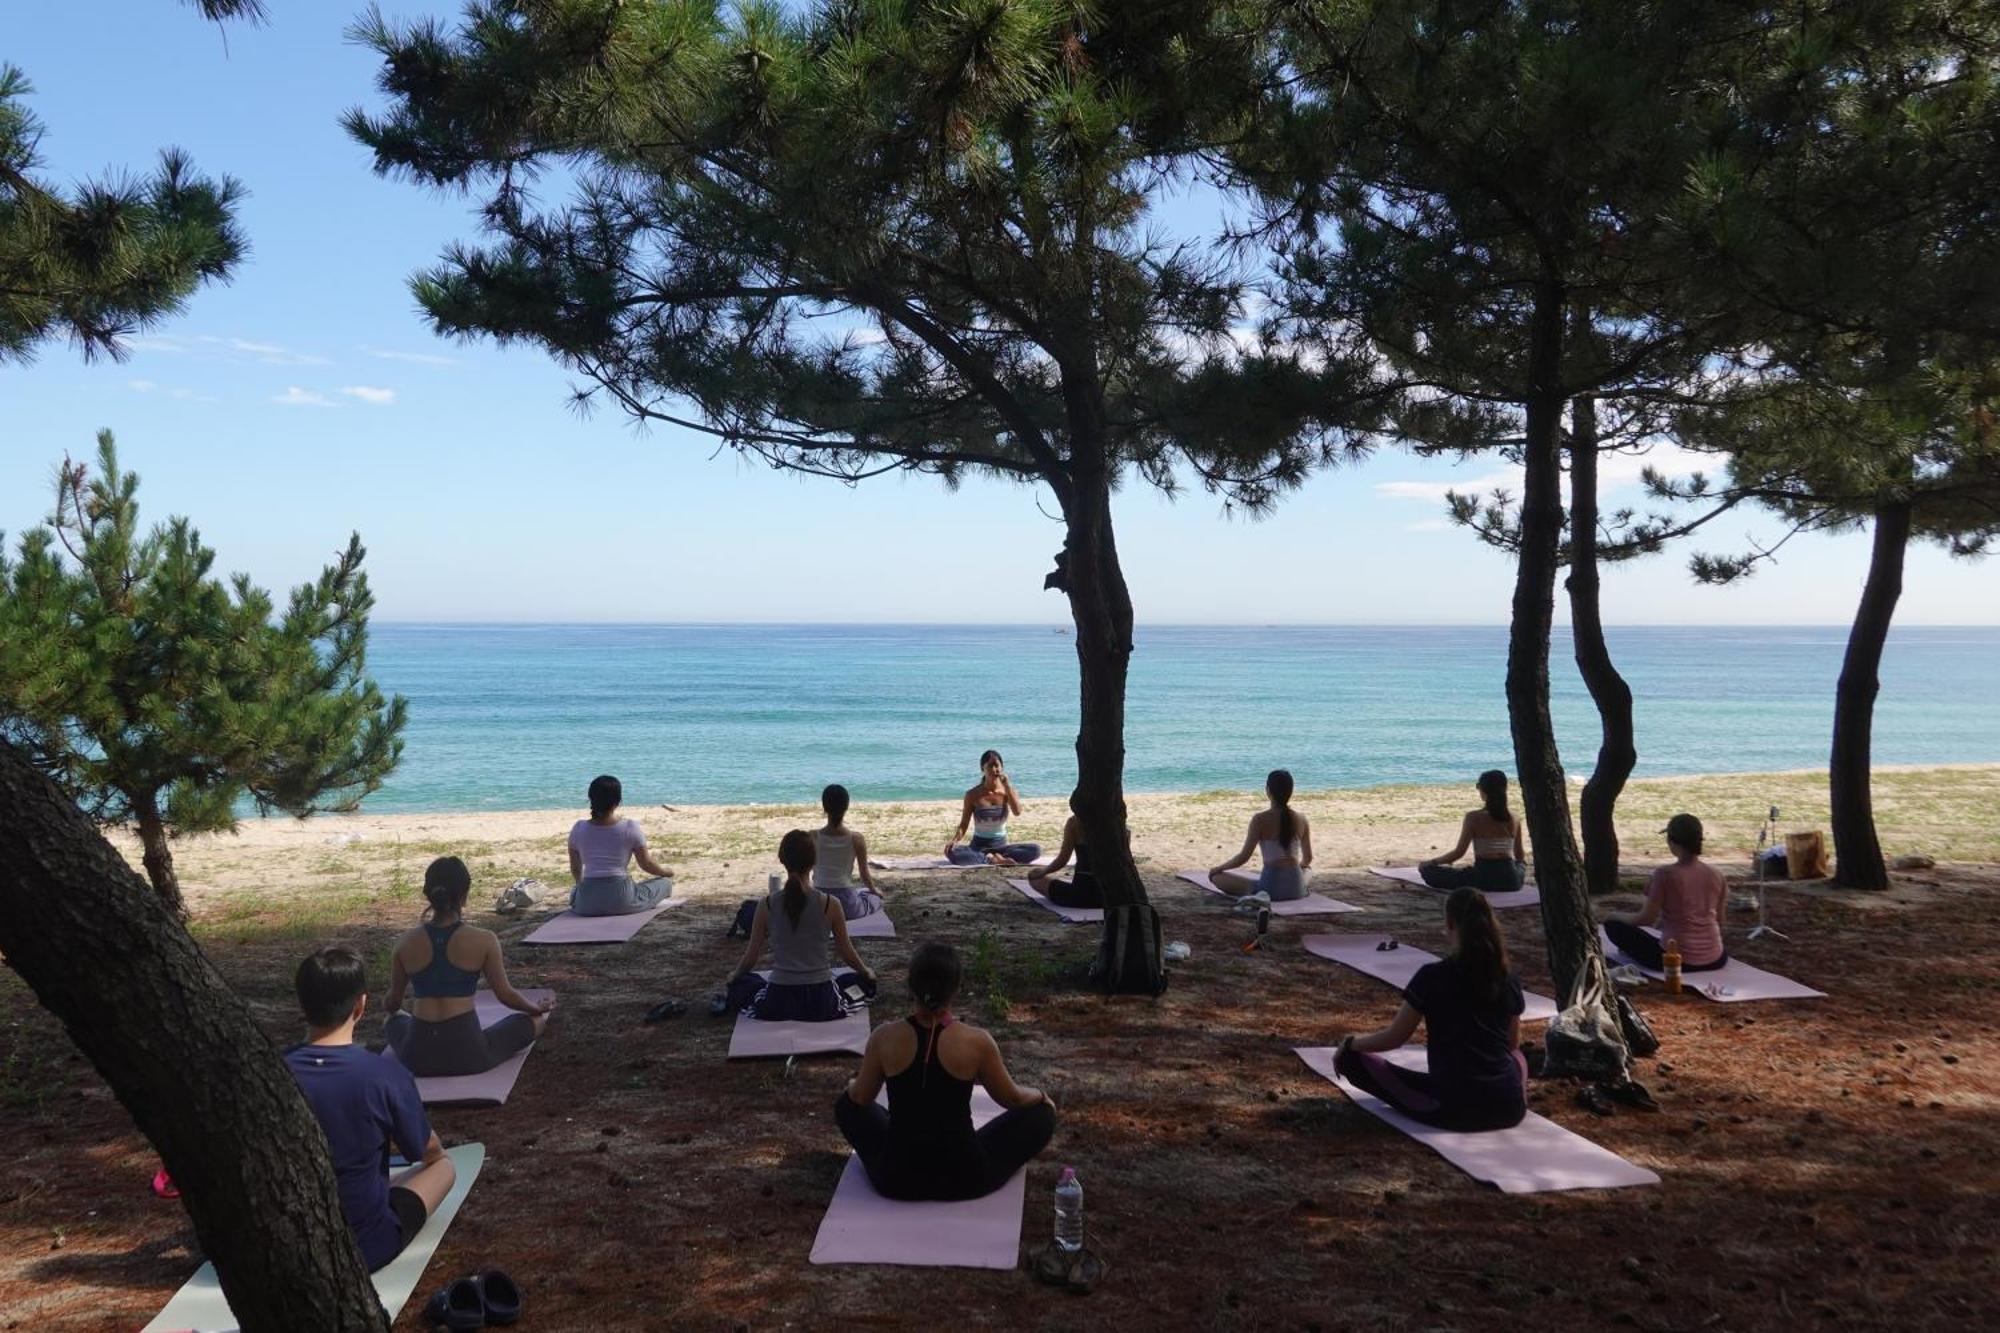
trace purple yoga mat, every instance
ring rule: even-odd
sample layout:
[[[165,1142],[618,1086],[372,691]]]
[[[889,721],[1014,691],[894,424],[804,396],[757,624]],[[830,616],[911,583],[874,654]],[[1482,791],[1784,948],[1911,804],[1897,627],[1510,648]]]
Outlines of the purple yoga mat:
[[[686,901],[681,898],[669,898],[647,911],[611,916],[581,916],[566,910],[547,921],[520,942],[526,945],[609,944],[626,943],[661,913]]]
[[[871,858],[869,864],[872,869],[899,871],[919,870],[930,871],[971,870],[1007,868],[989,863],[959,864],[940,856],[900,856],[892,857]],[[1052,858],[1046,854],[1030,864],[1037,865],[1049,864]]]
[[[1366,909],[1311,891],[1299,899],[1272,902],[1269,908],[1274,916],[1291,916],[1358,912]],[[1183,870],[1176,873],[1176,878],[1189,883],[1209,894],[1235,901],[1235,896],[1226,894],[1213,886],[1207,872],[1199,870]]]
[[[1723,1003],[1776,999],[1825,998],[1825,993],[1731,958],[1721,969],[1683,974],[1683,988]],[[1662,971],[1642,966],[1618,950],[1600,928],[1600,940],[1608,962],[1632,966],[1657,980],[1665,978]],[[1648,927],[1648,932],[1658,938],[1659,930]]]
[[[1438,956],[1403,942],[1394,950],[1378,951],[1376,946],[1392,937],[1375,934],[1307,935],[1302,942],[1307,951],[1315,955],[1352,968],[1401,990],[1406,988],[1420,966],[1437,960]],[[1527,991],[1524,996],[1526,1006],[1522,1018],[1524,1022],[1547,1021],[1556,1015],[1558,1008],[1552,999]]]
[[[1531,881],[1520,890],[1496,893],[1485,892],[1489,906],[1496,909],[1539,905],[1539,889]],[[1424,882],[1416,866],[1382,866],[1369,868],[1369,874],[1412,885],[1430,892],[1442,892]]]
[[[1334,1047],[1294,1048],[1310,1069],[1336,1084],[1356,1104],[1430,1148],[1468,1174],[1511,1194],[1577,1189],[1608,1188],[1659,1183],[1658,1174],[1635,1165],[1532,1111],[1513,1129],[1478,1132],[1444,1131],[1414,1120],[1334,1074]],[[1427,1070],[1427,1050],[1406,1046],[1385,1055],[1394,1064],[1414,1070]]]
[[[869,1010],[864,1007],[833,1021],[813,1022],[759,1020],[739,1011],[727,1055],[728,1059],[787,1057],[845,1052],[858,1055],[864,1051],[870,1033]]]
[[[813,1264],[861,1264],[976,1267],[1009,1270],[1017,1266],[1025,1195],[1025,1167],[993,1194],[963,1202],[902,1202],[885,1199],[872,1188],[858,1158],[851,1155],[818,1231],[809,1259]],[[1001,1111],[983,1088],[974,1088],[971,1109],[975,1125],[982,1125]]]
[[[1103,918],[1103,908],[1074,908],[1058,906],[1032,887],[1030,881],[1023,879],[1008,879],[1006,883],[1034,903],[1069,924],[1101,922]]]
[[[884,910],[879,909],[867,916],[847,920],[847,930],[851,938],[892,938],[896,936],[896,930],[892,921]]]
[[[442,1077],[414,1077],[421,1099],[426,1105],[505,1105],[532,1048],[532,1043],[498,1065],[480,1074]],[[482,990],[476,996],[475,1010],[483,1028],[490,1027],[514,1012],[503,1004],[490,991]],[[532,1001],[541,1002],[554,998],[553,989],[520,989],[520,995]],[[395,1051],[385,1049],[384,1054],[391,1060],[396,1060]]]

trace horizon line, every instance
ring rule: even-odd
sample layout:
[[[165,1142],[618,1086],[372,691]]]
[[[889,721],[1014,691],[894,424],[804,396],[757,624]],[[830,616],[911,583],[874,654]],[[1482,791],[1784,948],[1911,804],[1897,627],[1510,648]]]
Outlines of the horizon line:
[[[1067,620],[975,621],[939,620],[867,620],[850,617],[820,620],[725,620],[501,619],[437,617],[373,618],[376,626],[459,628],[514,627],[613,628],[830,628],[1043,629],[1072,630],[1073,624]],[[1134,629],[1427,629],[1510,628],[1509,620],[1449,621],[1287,621],[1254,620],[1178,621],[1137,622]],[[1605,629],[1851,629],[1850,621],[1655,621],[1605,622]],[[2000,622],[1919,621],[1892,623],[1891,631],[1908,628],[1971,630],[2000,629]],[[1571,622],[1555,622],[1553,629],[1574,629]]]

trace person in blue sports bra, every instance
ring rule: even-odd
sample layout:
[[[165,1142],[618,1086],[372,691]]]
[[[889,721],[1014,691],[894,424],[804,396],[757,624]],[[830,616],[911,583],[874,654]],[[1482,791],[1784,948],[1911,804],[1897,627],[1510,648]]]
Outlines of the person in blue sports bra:
[[[988,749],[980,757],[982,780],[964,796],[960,823],[953,838],[944,851],[945,858],[957,865],[1005,864],[1032,864],[1042,853],[1038,843],[1009,843],[1007,835],[1008,815],[1020,816],[1022,808],[1018,795],[1005,772],[1000,752]],[[973,833],[968,843],[962,844],[969,826]]]
[[[1266,790],[1272,804],[1250,820],[1242,849],[1233,858],[1209,870],[1209,882],[1221,892],[1237,898],[1260,893],[1276,903],[1305,897],[1307,876],[1313,858],[1308,818],[1289,807],[1295,784],[1288,770],[1273,770],[1267,777]],[[1247,862],[1254,851],[1262,854],[1262,871],[1255,879],[1234,870]]]
[[[541,1034],[553,1005],[530,1002],[509,984],[499,939],[493,932],[464,923],[463,910],[471,885],[469,870],[457,856],[434,860],[426,871],[423,891],[430,905],[423,922],[400,939],[393,950],[385,1035],[398,1060],[416,1076],[453,1076],[483,1073],[522,1050]],[[516,1012],[482,1030],[474,996],[483,977],[498,1000]],[[408,1010],[403,1009],[406,989],[411,997]]]

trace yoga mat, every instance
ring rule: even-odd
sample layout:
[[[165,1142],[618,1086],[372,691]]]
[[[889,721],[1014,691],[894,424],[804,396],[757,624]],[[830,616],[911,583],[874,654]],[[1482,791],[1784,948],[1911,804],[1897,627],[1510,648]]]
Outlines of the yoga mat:
[[[1378,951],[1376,946],[1391,937],[1375,934],[1308,935],[1302,942],[1308,952],[1354,969],[1391,985],[1399,990],[1405,989],[1420,966],[1438,960],[1436,955],[1402,942],[1395,950]],[[1547,1021],[1556,1015],[1558,1007],[1550,998],[1526,991],[1522,1022]]]
[[[1825,993],[1732,958],[1723,967],[1712,971],[1683,974],[1683,988],[1723,1003],[1776,999],[1825,998]],[[1618,950],[1600,927],[1600,940],[1607,958],[1614,965],[1631,965],[1656,980],[1664,980],[1664,973],[1660,970],[1644,967]],[[1647,932],[1658,938],[1659,929],[1647,927]]]
[[[1539,904],[1539,888],[1531,881],[1520,890],[1495,893],[1483,891],[1490,907],[1496,909],[1515,907],[1535,906]],[[1445,891],[1436,889],[1424,882],[1415,866],[1384,866],[1369,868],[1369,874],[1405,883],[1436,893]]]
[[[661,913],[686,901],[682,898],[668,898],[647,911],[611,916],[581,916],[567,910],[553,917],[521,941],[525,945],[614,944],[627,942]]]
[[[422,1100],[426,1105],[505,1105],[532,1048],[531,1044],[483,1074],[414,1078]],[[483,1028],[488,1028],[515,1012],[504,1005],[489,990],[477,992],[475,1011]],[[519,994],[532,1001],[541,1002],[554,998],[551,989],[521,989]],[[398,1060],[393,1049],[385,1049],[383,1054],[392,1061]]]
[[[486,1154],[483,1144],[473,1143],[446,1150],[457,1171],[456,1183],[435,1212],[397,1258],[373,1275],[376,1292],[392,1321],[415,1292],[425,1269],[481,1170]],[[219,1333],[235,1333],[239,1326],[225,1298],[213,1265],[205,1262],[141,1333],[170,1333],[196,1329]]]
[[[1103,920],[1103,908],[1073,908],[1059,906],[1051,902],[1042,894],[1034,889],[1027,879],[1008,879],[1006,883],[1034,903],[1069,924],[1099,922]]]
[[[885,1199],[872,1188],[858,1157],[851,1155],[820,1225],[809,1259],[814,1264],[863,1264],[972,1267],[1011,1270],[1017,1266],[1025,1196],[1025,1166],[996,1192],[975,1200],[956,1202],[902,1202]],[[975,1125],[982,1125],[1001,1111],[983,1088],[974,1088],[971,1110]]]
[[[1310,892],[1298,899],[1272,902],[1269,908],[1274,916],[1290,916],[1358,912],[1366,909],[1314,892]],[[1184,870],[1177,873],[1176,878],[1189,883],[1209,894],[1235,901],[1235,896],[1226,894],[1213,886],[1206,871]]]
[[[1449,1131],[1422,1124],[1338,1076],[1333,1070],[1335,1047],[1294,1048],[1312,1070],[1337,1085],[1353,1102],[1434,1151],[1470,1175],[1509,1194],[1659,1184],[1658,1174],[1637,1166],[1532,1111],[1513,1129],[1478,1132]],[[1427,1050],[1406,1046],[1385,1055],[1395,1065],[1416,1070],[1427,1070]]]
[[[884,910],[879,909],[865,917],[847,920],[848,934],[853,938],[892,938],[896,936],[896,930],[893,923]]]
[[[739,1010],[727,1055],[729,1059],[784,1057],[845,1052],[858,1055],[863,1052],[870,1033],[869,1010],[864,1007],[834,1021],[816,1022],[758,1020]]]
[[[962,864],[954,863],[941,856],[902,856],[894,857],[871,858],[869,864],[871,869],[896,871],[901,870],[949,871],[958,870],[1005,869],[1010,867],[990,863]],[[1049,864],[1052,859],[1048,854],[1029,864],[1038,865]]]

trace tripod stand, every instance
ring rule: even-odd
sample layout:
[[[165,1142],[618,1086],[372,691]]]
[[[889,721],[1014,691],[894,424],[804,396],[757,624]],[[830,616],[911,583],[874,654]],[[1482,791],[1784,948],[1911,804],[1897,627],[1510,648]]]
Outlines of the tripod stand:
[[[1752,941],[1767,936],[1789,942],[1789,936],[1768,925],[1766,918],[1766,851],[1776,843],[1779,807],[1771,805],[1759,833],[1756,857],[1756,899],[1757,921],[1746,937]]]

